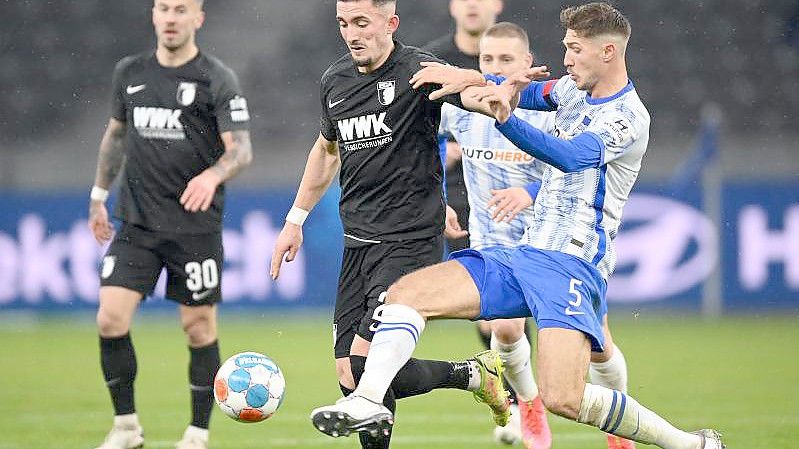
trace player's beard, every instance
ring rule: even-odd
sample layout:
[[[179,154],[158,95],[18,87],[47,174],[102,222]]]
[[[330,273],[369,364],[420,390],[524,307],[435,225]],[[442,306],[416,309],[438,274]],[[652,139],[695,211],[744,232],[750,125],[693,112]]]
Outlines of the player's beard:
[[[162,40],[162,44],[164,48],[165,48],[171,52],[175,52],[183,48],[188,42],[190,37],[191,36],[187,35],[181,38],[183,39],[178,39],[170,41],[166,39],[166,38]]]
[[[355,58],[353,55],[353,59],[357,67],[366,67],[371,66],[373,62],[373,58],[368,56],[363,57],[359,58]]]

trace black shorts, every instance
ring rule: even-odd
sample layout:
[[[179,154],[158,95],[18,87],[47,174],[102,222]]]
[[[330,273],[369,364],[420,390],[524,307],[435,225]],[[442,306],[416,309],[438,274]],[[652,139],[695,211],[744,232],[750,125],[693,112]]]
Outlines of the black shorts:
[[[156,232],[135,225],[123,223],[121,229],[115,236],[103,260],[100,275],[101,286],[118,286],[139,292],[146,296],[152,293],[162,269],[166,267],[167,277],[166,295],[168,299],[190,306],[212,304],[221,301],[221,270],[223,262],[222,233],[192,235]]]
[[[354,248],[345,248],[344,250],[333,321],[334,349],[336,358],[341,358],[349,355],[352,342],[356,334],[368,341],[372,340],[376,323],[373,317],[375,310],[381,303],[381,295],[392,284],[402,276],[418,269],[441,262],[443,251],[443,236],[436,236],[432,238],[394,242],[387,242]]]

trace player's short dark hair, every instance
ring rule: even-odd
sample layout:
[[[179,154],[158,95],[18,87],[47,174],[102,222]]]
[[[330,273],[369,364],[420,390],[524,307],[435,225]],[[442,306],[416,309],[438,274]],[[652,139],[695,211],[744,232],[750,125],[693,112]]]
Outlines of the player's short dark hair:
[[[608,3],[604,2],[594,2],[578,6],[573,6],[566,8],[561,11],[560,18],[561,24],[564,29],[570,29],[576,32],[580,36],[589,38],[605,34],[613,34],[620,35],[627,39],[631,33],[631,26],[629,20],[618,10]]]
[[[522,41],[526,49],[529,48],[530,44],[528,35],[526,31],[518,25],[510,22],[499,22],[490,27],[484,32],[483,37],[512,38],[516,38]]]
[[[372,3],[376,6],[380,7],[389,4],[396,4],[398,0],[371,0]],[[338,1],[344,2],[348,2],[361,1],[359,0],[339,0]]]

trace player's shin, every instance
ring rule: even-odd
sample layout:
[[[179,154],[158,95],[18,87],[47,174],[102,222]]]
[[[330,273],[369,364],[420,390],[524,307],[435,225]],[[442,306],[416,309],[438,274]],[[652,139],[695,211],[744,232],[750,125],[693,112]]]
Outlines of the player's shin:
[[[425,321],[417,311],[410,307],[399,304],[389,304],[384,307],[381,322],[372,340],[365,366],[365,370],[354,393],[377,403],[381,403],[392,381],[401,368],[406,364],[414,350],[425,325]]]
[[[105,380],[111,396],[116,415],[130,415],[135,413],[134,396],[134,383],[137,372],[137,362],[134,348],[129,333],[122,336],[110,338],[100,337],[101,364]]]
[[[647,444],[654,444],[664,449],[701,449],[701,437],[679,430],[665,420],[624,393],[596,385],[586,384],[577,421],[586,424],[594,426],[606,432],[635,441]]]
[[[206,430],[209,426],[209,422],[214,399],[212,390],[213,386],[214,377],[220,365],[220,355],[218,343],[219,342],[215,341],[209,345],[198,348],[190,348],[190,358],[189,375],[192,403],[192,420],[191,425]]]
[[[505,367],[504,376],[516,392],[521,401],[527,401],[535,399],[538,395],[538,389],[533,374],[531,364],[531,346],[524,334],[518,341],[508,344],[500,342],[495,336],[492,336],[491,345],[491,349],[496,350],[499,354]]]
[[[618,346],[614,345],[613,350],[613,354],[610,359],[604,362],[591,362],[589,370],[590,378],[593,384],[598,385],[625,393],[627,392],[627,367],[625,358]]]

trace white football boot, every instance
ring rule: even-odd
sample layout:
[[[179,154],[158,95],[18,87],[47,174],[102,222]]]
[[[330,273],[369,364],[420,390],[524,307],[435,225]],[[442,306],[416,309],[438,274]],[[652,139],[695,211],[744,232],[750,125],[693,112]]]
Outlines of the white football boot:
[[[508,424],[504,427],[496,426],[494,430],[494,441],[499,444],[512,445],[520,443],[522,438],[520,412],[517,404],[512,404],[510,407],[511,412]]]
[[[363,397],[352,394],[339,400],[333,405],[320,407],[313,410],[310,417],[315,428],[321,432],[333,437],[348,436],[352,433],[367,431],[374,437],[381,435],[388,435],[393,424],[393,413],[382,404],[374,402]]]
[[[691,433],[698,435],[702,438],[702,449],[724,449],[727,447],[723,443],[721,439],[722,435],[716,431],[711,429],[704,429]]]
[[[175,444],[175,449],[208,449],[209,434],[208,430],[193,426],[188,426],[184,433],[183,438]]]
[[[134,426],[123,426],[115,425],[108,434],[102,444],[95,449],[138,449],[143,447],[144,441],[142,427],[137,424]]]

